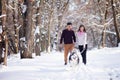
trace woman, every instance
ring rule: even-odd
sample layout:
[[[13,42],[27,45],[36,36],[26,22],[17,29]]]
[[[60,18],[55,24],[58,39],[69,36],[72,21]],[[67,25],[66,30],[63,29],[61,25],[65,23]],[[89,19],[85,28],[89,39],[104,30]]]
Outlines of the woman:
[[[81,54],[83,63],[86,64],[86,58],[87,44],[87,35],[84,25],[80,25],[80,26],[77,33],[77,41],[79,50]]]

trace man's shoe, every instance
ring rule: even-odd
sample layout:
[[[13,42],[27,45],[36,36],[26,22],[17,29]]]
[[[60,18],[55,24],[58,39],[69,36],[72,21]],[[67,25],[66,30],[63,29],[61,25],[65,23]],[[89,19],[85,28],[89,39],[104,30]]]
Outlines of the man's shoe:
[[[63,64],[66,65],[67,65],[67,63]]]

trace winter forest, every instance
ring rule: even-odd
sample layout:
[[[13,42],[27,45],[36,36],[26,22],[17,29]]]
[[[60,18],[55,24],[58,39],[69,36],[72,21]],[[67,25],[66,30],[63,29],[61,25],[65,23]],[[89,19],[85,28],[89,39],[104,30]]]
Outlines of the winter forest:
[[[40,55],[40,52],[45,51],[49,52],[54,49],[55,50],[59,50],[59,40],[61,32],[65,27],[67,22],[72,22],[74,30],[77,31],[78,28],[80,24],[84,24],[86,26],[87,32],[89,37],[88,38],[89,49],[96,47],[100,48],[103,47],[113,47],[117,46],[120,41],[120,31],[119,33],[120,27],[120,1],[118,0],[1,0],[0,3],[0,32],[2,37],[4,37],[0,40],[4,40],[6,46],[4,52],[7,54],[17,54],[20,50],[21,56],[21,58],[27,58],[32,57],[32,53],[36,53],[36,55]]]
[[[53,51],[62,52],[63,48],[62,50],[60,46],[60,37],[63,29],[65,29],[67,21],[68,22],[72,22],[73,29],[76,33],[80,24],[81,24],[85,25],[86,31],[88,35],[88,40],[87,38],[88,44],[88,50],[91,50],[95,48],[100,49],[106,48],[106,47],[111,49],[115,47],[118,47],[120,42],[120,0],[0,0],[0,64],[6,65],[7,66],[8,57],[11,57],[11,55],[18,55],[19,53],[20,59],[27,58],[33,58],[33,54],[35,54],[35,56],[41,56],[41,53],[47,53],[49,54]],[[114,79],[110,79],[108,80],[112,80]],[[45,79],[48,80],[50,79]]]

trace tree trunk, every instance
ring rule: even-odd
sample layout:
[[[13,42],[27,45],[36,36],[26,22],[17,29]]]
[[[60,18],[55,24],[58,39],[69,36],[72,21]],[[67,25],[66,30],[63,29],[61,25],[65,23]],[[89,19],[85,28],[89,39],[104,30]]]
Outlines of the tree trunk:
[[[6,34],[5,36],[5,47],[4,60],[4,65],[8,66],[7,65],[7,61],[8,49],[8,39]]]
[[[111,2],[113,14],[114,25],[116,33],[117,39],[117,47],[120,42],[120,38],[119,31],[117,26],[116,17],[116,13],[114,4],[113,0],[111,0]]]
[[[49,23],[48,26],[48,45],[47,52],[50,53],[51,47],[51,35],[50,34],[51,24],[53,20],[52,15],[53,17],[53,10],[51,10]]]
[[[2,28],[4,32],[5,38],[5,47],[4,60],[4,65],[8,66],[7,65],[7,60],[8,48],[8,41],[6,28],[6,17],[7,16],[3,17],[2,20]],[[4,15],[5,14],[6,16],[6,4],[5,6],[6,3],[6,0],[2,0],[2,15]]]
[[[8,6],[6,7],[7,9],[6,13],[7,11],[6,24],[7,34],[9,41],[8,40],[10,49],[12,52],[12,53],[16,53],[15,45],[14,41],[15,43],[15,36],[14,25],[14,21],[13,14],[14,16],[13,10],[14,12],[13,5],[13,1],[7,0],[5,6]],[[13,8],[8,8],[10,6]]]
[[[40,56],[40,51],[39,42],[37,43],[36,41],[35,50],[36,56]]]
[[[52,27],[53,18],[54,12],[54,0],[50,1],[52,2],[51,5],[52,6],[48,9],[50,13],[49,14],[49,19],[48,17],[49,21],[49,22],[47,26],[48,26],[48,40],[47,45],[48,43],[47,52],[50,53],[51,47],[51,35],[50,30]]]
[[[106,4],[105,7],[105,12],[103,16],[103,23],[104,27],[103,31],[102,35],[103,33],[102,37],[103,35],[102,42],[102,46],[103,48],[106,47],[106,25],[107,13],[108,4]]]
[[[18,52],[18,48],[19,38],[18,29],[19,31],[18,27],[18,23],[17,25],[18,19],[18,12],[15,10],[18,10],[18,7],[16,3],[18,3],[16,1],[18,0],[15,0],[13,3],[15,9],[13,9],[13,14],[14,12],[13,19],[15,32],[15,52],[17,55]]]
[[[106,45],[106,26],[104,24],[104,28],[102,34],[102,47],[104,48]]]
[[[2,15],[2,1],[0,0],[0,15]],[[0,17],[0,25],[2,25],[2,19]]]
[[[40,37],[40,52],[46,51],[45,50],[45,43],[44,45],[45,41],[44,39],[45,37],[44,33],[43,35],[42,32],[42,26],[43,28],[42,20],[43,22],[42,18],[43,14],[44,6],[45,5],[44,0],[41,0],[39,4],[38,13],[40,14],[37,18],[37,23],[39,24],[36,24],[40,27],[39,31],[41,36]]]
[[[27,1],[27,22],[26,26],[27,24],[26,28],[26,32],[25,36],[27,44],[27,48],[25,50],[23,54],[23,58],[32,58],[33,48],[34,43],[34,39],[33,26],[33,19],[32,21],[33,11],[32,2],[31,2],[28,0]]]
[[[92,28],[90,28],[91,32],[91,33],[93,36],[93,47],[96,47],[96,41],[95,34]]]
[[[35,36],[35,47],[34,51],[36,55],[36,56],[40,56],[40,35],[37,33]]]

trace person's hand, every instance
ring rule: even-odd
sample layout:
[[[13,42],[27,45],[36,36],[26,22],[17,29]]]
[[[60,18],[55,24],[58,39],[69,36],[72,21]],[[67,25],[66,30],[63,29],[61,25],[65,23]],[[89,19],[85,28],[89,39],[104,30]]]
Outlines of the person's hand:
[[[62,48],[63,46],[64,45],[60,44],[59,47]]]
[[[86,47],[86,45],[83,45],[83,49],[87,48]]]
[[[74,46],[78,46],[77,42],[74,42]]]

